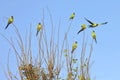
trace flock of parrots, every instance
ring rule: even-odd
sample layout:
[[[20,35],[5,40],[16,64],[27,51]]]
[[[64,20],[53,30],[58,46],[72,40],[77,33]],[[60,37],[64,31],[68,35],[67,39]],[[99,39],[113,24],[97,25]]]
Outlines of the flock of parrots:
[[[99,23],[95,23],[91,21],[86,18],[85,19],[86,21],[90,23],[91,24],[87,26],[90,28],[92,28],[102,25],[109,23],[107,22],[101,23],[97,24]],[[8,18],[8,22],[5,28],[6,30],[10,24],[13,23],[14,19],[13,16],[10,16],[9,20]],[[36,36],[37,36],[39,32],[42,28],[42,24],[40,23],[38,23],[37,28]],[[75,52],[74,51],[77,47],[77,41],[75,41],[72,46],[72,47],[71,53]],[[86,29],[86,24],[82,24],[81,27],[81,29],[76,33],[78,34]],[[97,44],[96,35],[96,34],[94,30],[93,30],[91,35],[92,37],[95,41]],[[69,19],[71,20],[74,19],[75,15],[75,13],[73,12],[70,17]]]
[[[108,22],[101,23],[97,24],[99,23],[95,23],[91,21],[86,18],[84,18],[90,25],[87,26],[90,28],[94,28],[98,26],[107,24]],[[86,29],[86,24],[82,24],[81,27],[81,29],[76,33],[78,34]],[[71,52],[72,54],[77,47],[77,41],[75,41],[72,46],[72,50]],[[96,34],[94,30],[93,30],[91,35],[92,37],[95,41],[97,44],[96,35]],[[74,19],[75,15],[75,13],[73,12],[70,17],[70,19]]]

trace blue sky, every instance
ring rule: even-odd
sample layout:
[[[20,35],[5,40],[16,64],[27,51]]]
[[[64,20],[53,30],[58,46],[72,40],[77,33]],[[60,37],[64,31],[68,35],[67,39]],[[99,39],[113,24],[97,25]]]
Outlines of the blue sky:
[[[95,30],[97,35],[97,39],[98,43],[93,45],[94,49],[93,51],[92,60],[95,61],[95,62],[91,69],[91,73],[92,77],[96,76],[96,80],[115,80],[119,79],[120,65],[119,60],[120,62],[120,47],[119,49],[120,41],[119,35],[120,33],[120,29],[119,25],[120,17],[120,10],[119,12],[120,5],[120,1],[118,0],[0,0],[0,32],[9,38],[16,36],[14,30],[12,29],[12,25],[10,25],[8,29],[4,30],[5,24],[6,26],[7,21],[5,17],[8,17],[12,15],[14,16],[14,24],[16,24],[19,30],[23,36],[26,34],[26,28],[28,31],[28,29],[31,23],[32,25],[32,33],[33,39],[37,37],[33,34],[36,33],[36,24],[42,20],[43,9],[44,9],[45,15],[45,19],[47,28],[47,32],[50,32],[51,28],[50,26],[49,28],[50,22],[49,15],[47,10],[47,6],[52,14],[54,26],[58,26],[59,20],[61,20],[61,35],[63,34],[62,32],[66,31],[67,28],[69,23],[68,22],[69,17],[73,11],[74,12],[77,13],[76,14],[71,27],[71,31],[70,36],[71,34],[70,41],[70,45],[76,39],[79,43],[78,49],[81,49],[82,39],[82,33],[79,34],[81,35],[76,35],[77,31],[80,29],[80,25],[84,23],[89,24],[89,23],[84,20],[84,16],[85,17],[95,22],[102,22],[106,21],[109,23],[106,25],[104,25],[94,29]],[[9,50],[12,52],[12,49],[8,43],[0,36],[0,64],[1,64],[5,67],[7,62],[7,58]],[[87,45],[89,49],[89,45],[91,42],[91,32],[93,29],[87,29],[85,32],[88,37],[88,43]],[[16,62],[15,63],[14,53],[10,53],[10,62],[13,62],[9,65],[13,65],[13,69]],[[2,70],[0,68],[0,78],[1,80],[5,80],[5,77]],[[35,47],[33,47],[33,51],[35,51]],[[13,73],[17,71],[13,70]],[[37,45],[36,41],[34,44]]]

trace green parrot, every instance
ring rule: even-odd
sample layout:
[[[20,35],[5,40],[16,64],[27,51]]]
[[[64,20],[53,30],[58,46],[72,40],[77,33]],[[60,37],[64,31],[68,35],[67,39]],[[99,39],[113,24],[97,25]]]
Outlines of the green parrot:
[[[105,22],[98,24],[99,23],[95,23],[91,21],[86,18],[84,19],[92,25],[89,25],[89,27],[93,28],[98,26],[107,24],[109,22]]]
[[[86,29],[86,24],[82,24],[81,27],[82,28],[78,31],[77,35],[78,34],[82,31]]]
[[[13,23],[14,19],[13,16],[10,16],[9,20],[8,18],[8,22],[5,28],[6,30],[10,24]]]
[[[78,46],[77,41],[75,41],[72,46],[72,50],[71,52],[72,54],[77,47]]]
[[[91,35],[92,37],[95,41],[97,44],[96,35],[96,34],[94,30],[93,30]]]
[[[36,36],[37,36],[39,31],[40,31],[42,27],[41,23],[38,23],[37,28]]]
[[[74,19],[75,15],[75,13],[73,12],[70,17],[69,19]]]

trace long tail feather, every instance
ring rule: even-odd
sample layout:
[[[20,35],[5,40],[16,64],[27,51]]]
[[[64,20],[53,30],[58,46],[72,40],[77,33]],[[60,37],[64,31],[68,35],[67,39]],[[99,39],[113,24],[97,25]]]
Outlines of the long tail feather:
[[[103,22],[105,23],[101,23],[101,25],[104,25],[108,23],[109,22]]]
[[[70,52],[73,53],[75,51],[73,50]]]
[[[37,31],[36,34],[37,37],[39,31]]]
[[[77,34],[78,34],[82,31],[84,30],[81,30],[83,29],[79,30]]]
[[[97,42],[97,40],[95,39],[96,44]]]
[[[9,22],[5,28],[6,30],[8,28],[9,24]]]

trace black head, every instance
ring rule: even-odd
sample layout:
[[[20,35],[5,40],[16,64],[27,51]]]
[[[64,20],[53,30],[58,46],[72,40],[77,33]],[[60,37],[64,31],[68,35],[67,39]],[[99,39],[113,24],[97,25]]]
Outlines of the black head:
[[[13,16],[10,17],[13,18]]]
[[[77,41],[74,42],[77,44]]]

